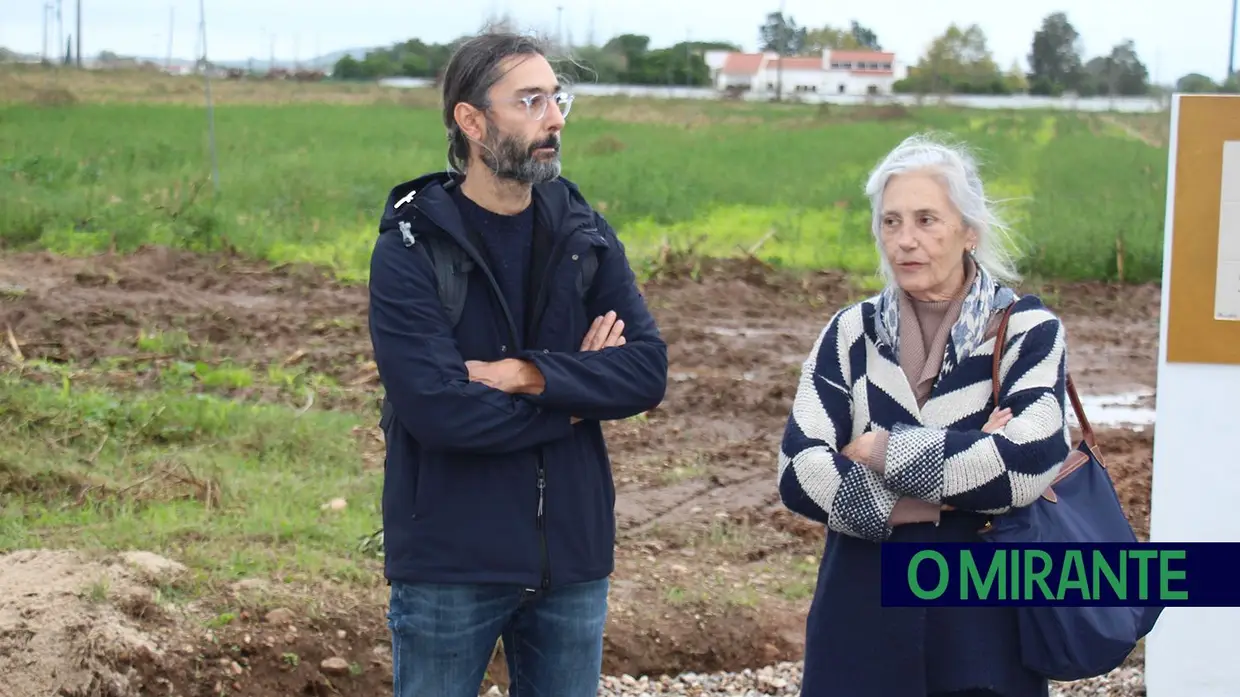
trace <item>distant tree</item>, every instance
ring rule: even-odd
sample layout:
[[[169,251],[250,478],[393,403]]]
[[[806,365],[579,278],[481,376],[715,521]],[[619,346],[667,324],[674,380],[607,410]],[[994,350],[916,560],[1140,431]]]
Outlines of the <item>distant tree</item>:
[[[828,49],[837,50],[867,50],[882,51],[881,47],[874,32],[853,20],[849,29],[836,28],[828,25],[818,29],[806,30],[801,52],[806,55],[817,55]]]
[[[1177,80],[1175,88],[1177,92],[1186,93],[1215,93],[1220,91],[1220,85],[1210,78],[1204,75],[1197,73],[1190,73],[1183,76]]]
[[[1082,96],[1105,95],[1115,95],[1128,96],[1143,95],[1149,93],[1148,71],[1137,55],[1132,40],[1126,40],[1114,47],[1109,55],[1096,57],[1085,64],[1078,91]]]
[[[580,46],[550,57],[557,70],[574,82],[662,85],[709,85],[712,77],[704,59],[705,51],[715,49],[739,51],[739,47],[726,42],[682,42],[666,48],[651,49],[649,36],[622,33],[600,46]],[[403,76],[438,80],[455,50],[466,37],[460,37],[446,44],[428,44],[416,38],[368,51],[361,60],[347,55],[338,60],[333,69],[333,78],[344,80],[373,80],[385,77]],[[500,30],[521,31],[510,16],[490,17],[483,25],[483,30]]]
[[[760,50],[773,52],[787,56],[793,56],[803,54],[808,32],[804,27],[798,27],[794,19],[790,17],[785,18],[781,12],[773,12],[767,15],[765,23],[759,28],[759,36]]]
[[[1008,71],[1004,74],[1003,79],[1005,85],[1008,93],[1024,93],[1028,91],[1029,85],[1025,72],[1018,61],[1014,60]]]
[[[1082,63],[1080,35],[1062,12],[1056,12],[1045,17],[1040,29],[1034,34],[1031,51],[1028,57],[1031,71],[1028,77],[1031,93],[1043,95],[1058,95],[1065,91],[1078,89],[1084,72]]]
[[[825,26],[820,28],[807,30],[806,38],[802,47],[802,53],[809,55],[819,55],[825,50],[846,50],[859,49],[860,45],[852,34],[846,30],[829,26]]]
[[[1010,80],[1002,74],[992,56],[983,30],[975,24],[962,29],[953,22],[944,33],[933,40],[926,52],[910,70],[909,77],[896,83],[895,90],[903,92],[926,93],[1004,94],[1010,92]]]
[[[867,50],[880,51],[882,50],[876,34],[872,29],[863,26],[853,19],[851,22],[850,34],[860,47]]]

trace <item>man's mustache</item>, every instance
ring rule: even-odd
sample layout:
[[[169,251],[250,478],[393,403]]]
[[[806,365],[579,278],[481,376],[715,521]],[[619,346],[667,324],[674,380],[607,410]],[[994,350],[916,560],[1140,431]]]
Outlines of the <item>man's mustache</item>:
[[[561,146],[560,139],[556,136],[553,135],[542,141],[535,143],[529,148],[529,152],[531,155],[537,150],[545,148],[552,149],[559,153]]]

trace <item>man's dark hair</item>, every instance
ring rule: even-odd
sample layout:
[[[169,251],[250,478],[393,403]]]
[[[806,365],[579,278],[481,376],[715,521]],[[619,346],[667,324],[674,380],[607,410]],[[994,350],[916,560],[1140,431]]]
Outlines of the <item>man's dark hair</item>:
[[[458,172],[464,172],[469,153],[469,141],[456,123],[454,111],[457,104],[463,102],[483,110],[489,106],[488,93],[491,87],[503,77],[499,64],[511,56],[546,56],[546,49],[542,42],[533,37],[505,31],[489,31],[469,39],[460,45],[449,60],[442,79],[443,119],[449,143],[448,152],[448,164]]]

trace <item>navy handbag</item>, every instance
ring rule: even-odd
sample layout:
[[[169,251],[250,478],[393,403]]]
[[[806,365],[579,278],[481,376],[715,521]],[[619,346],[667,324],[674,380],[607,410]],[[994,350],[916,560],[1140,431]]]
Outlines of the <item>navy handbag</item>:
[[[1070,375],[1067,380],[1067,391],[1082,431],[1082,439],[1065,460],[1061,471],[1044,494],[1034,504],[992,517],[980,532],[983,539],[996,543],[1034,544],[1047,543],[1134,543],[1139,542],[1124,512]],[[1164,608],[1160,606],[1074,607],[1062,604],[1017,607],[1022,659],[1025,667],[1049,679],[1066,682],[1102,675],[1120,666],[1139,641],[1151,631]],[[1001,320],[995,345],[993,368],[993,388],[996,405],[999,397],[999,368],[1011,306]]]

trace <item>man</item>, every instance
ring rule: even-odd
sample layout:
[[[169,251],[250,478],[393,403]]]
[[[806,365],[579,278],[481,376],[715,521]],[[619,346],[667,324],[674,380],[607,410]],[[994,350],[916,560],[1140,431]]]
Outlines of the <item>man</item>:
[[[571,103],[537,42],[518,35],[492,32],[463,43],[452,58],[442,80],[450,172],[428,174],[391,190],[370,265],[370,326],[376,360],[391,410],[384,418],[388,449],[382,502],[396,697],[475,697],[498,638],[502,637],[513,696],[593,697],[597,693],[615,536],[614,487],[600,422],[648,412],[663,400],[667,376],[667,348],[640,294],[620,239],[571,182],[560,177],[560,135]],[[445,297],[445,288],[466,279],[462,299]],[[451,249],[461,253],[449,264],[442,261]]]

